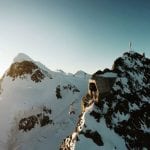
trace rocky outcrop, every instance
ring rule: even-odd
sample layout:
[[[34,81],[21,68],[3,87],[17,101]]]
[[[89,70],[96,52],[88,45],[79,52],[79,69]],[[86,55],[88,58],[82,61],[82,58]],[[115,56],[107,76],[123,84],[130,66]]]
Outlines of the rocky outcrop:
[[[41,82],[45,77],[45,76],[40,68],[34,63],[30,61],[24,61],[20,62],[16,62],[11,65],[7,73],[7,76],[13,77],[11,78],[14,80],[19,77],[20,78],[26,78],[26,75],[30,75],[31,76],[31,80],[35,82]]]
[[[85,137],[93,140],[93,142],[99,146],[103,146],[103,142],[100,135],[97,131],[93,131],[88,129],[88,130],[83,131],[79,134],[83,134]]]
[[[50,111],[52,110],[45,107],[44,106],[42,112],[35,115],[30,116],[25,118],[22,118],[19,122],[18,129],[21,130],[25,131],[25,132],[29,131],[37,125],[38,125],[42,126],[40,127],[45,126],[49,124],[52,124],[53,123],[53,119],[52,121],[50,114],[51,115],[52,112]]]

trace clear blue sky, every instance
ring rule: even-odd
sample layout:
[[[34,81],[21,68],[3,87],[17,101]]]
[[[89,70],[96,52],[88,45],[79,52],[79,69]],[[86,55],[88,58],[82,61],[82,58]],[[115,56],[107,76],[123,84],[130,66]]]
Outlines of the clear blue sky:
[[[11,63],[13,58],[20,52],[22,52],[34,59],[41,62],[52,70],[61,69],[67,72],[75,72],[81,69],[87,72],[92,73],[100,69],[107,67],[111,68],[113,61],[124,52],[129,49],[128,46],[129,41],[132,41],[134,49],[141,53],[145,52],[148,58],[150,55],[150,0],[9,0],[0,0],[0,76],[8,68]]]

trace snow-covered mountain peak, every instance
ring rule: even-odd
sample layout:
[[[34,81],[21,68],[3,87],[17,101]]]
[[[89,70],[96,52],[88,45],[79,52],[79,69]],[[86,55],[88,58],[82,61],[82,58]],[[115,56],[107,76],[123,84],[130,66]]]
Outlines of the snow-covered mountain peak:
[[[17,78],[25,79],[26,78],[29,76],[30,76],[31,80],[35,82],[41,82],[41,80],[45,78],[45,73],[44,75],[43,70],[38,67],[34,62],[30,61],[23,61],[19,62],[13,63],[7,71],[7,76],[12,77],[13,81],[14,80]]]
[[[19,53],[13,60],[14,64],[16,62],[29,61],[33,61],[29,56],[23,53]]]
[[[88,78],[80,78],[62,73],[58,72],[54,72],[45,67],[42,63],[33,60],[27,56],[23,54],[19,54],[11,65],[7,70],[0,81],[0,150],[12,150],[16,149],[21,150],[26,150],[30,149],[35,150],[46,150],[50,149],[54,150],[59,149],[59,146],[62,141],[72,130],[75,122],[79,114],[80,110],[80,102],[82,95],[84,95],[87,90],[87,84]]]
[[[77,77],[85,78],[87,74],[87,73],[81,70],[77,71],[74,75]]]
[[[66,75],[66,71],[65,73],[62,69],[57,69],[56,72],[62,75]]]
[[[51,71],[42,64],[43,63],[37,62],[35,61],[25,54],[21,53],[20,53],[14,58],[13,62],[3,77],[3,78],[7,76],[11,77],[13,81],[18,78],[23,79],[29,79],[29,78],[33,81],[37,83],[37,82],[41,82],[45,77],[47,77],[51,79],[52,79],[52,71]]]

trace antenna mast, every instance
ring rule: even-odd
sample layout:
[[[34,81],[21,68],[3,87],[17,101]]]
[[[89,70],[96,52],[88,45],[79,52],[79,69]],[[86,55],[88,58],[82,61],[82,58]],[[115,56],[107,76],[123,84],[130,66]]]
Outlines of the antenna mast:
[[[133,50],[132,49],[132,42],[130,40],[129,45],[129,51]]]

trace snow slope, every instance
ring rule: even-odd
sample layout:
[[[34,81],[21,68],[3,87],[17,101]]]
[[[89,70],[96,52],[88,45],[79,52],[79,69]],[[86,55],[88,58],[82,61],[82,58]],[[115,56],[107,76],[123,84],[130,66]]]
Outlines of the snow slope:
[[[84,95],[87,90],[87,83],[89,76],[82,78],[51,71],[39,62],[33,60],[25,54],[19,54],[14,60],[12,65],[10,67],[5,73],[0,82],[0,135],[0,150],[50,150],[48,149],[55,150],[59,149],[60,144],[65,137],[73,130],[75,123],[80,112],[80,103],[82,95]],[[75,111],[75,114],[69,115],[70,106],[71,104]]]

